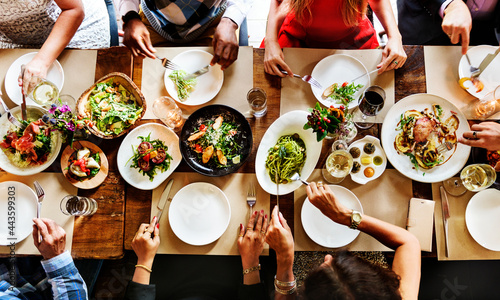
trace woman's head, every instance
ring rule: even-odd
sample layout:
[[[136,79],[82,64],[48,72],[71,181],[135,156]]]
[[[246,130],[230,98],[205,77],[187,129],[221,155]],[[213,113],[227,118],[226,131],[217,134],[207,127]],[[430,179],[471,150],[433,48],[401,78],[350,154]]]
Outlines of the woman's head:
[[[358,299],[401,299],[399,291],[399,276],[392,271],[369,263],[361,259],[346,251],[338,252],[334,257],[327,255],[325,258],[325,262],[311,272],[304,281],[301,294],[303,299],[341,299],[345,300]]]

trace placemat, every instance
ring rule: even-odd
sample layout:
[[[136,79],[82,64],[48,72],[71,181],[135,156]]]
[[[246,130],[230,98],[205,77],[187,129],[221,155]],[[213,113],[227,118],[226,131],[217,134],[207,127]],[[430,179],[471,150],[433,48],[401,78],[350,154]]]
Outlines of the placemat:
[[[223,177],[209,177],[201,175],[197,173],[190,173],[174,172],[170,178],[174,179],[171,192],[171,197],[184,186],[194,182],[205,182],[213,184],[222,190],[228,198],[231,208],[231,220],[224,234],[217,240],[210,244],[202,246],[193,246],[185,243],[178,238],[173,232],[168,221],[168,209],[166,206],[160,221],[160,238],[161,242],[157,253],[164,254],[178,254],[239,255],[237,244],[240,223],[246,227],[248,221],[250,209],[246,202],[247,190],[250,182],[255,182],[257,201],[253,208],[254,211],[263,209],[270,220],[270,214],[269,210],[270,202],[270,195],[260,188],[256,178],[255,174],[234,173]],[[158,211],[157,204],[162,193],[168,181],[167,179],[163,184],[153,190],[151,216],[156,215]],[[266,244],[262,255],[269,255],[269,250],[268,245]]]
[[[442,97],[449,101],[459,108],[465,115],[468,119],[472,119],[472,115],[469,109],[477,100],[474,96],[470,95],[467,91],[460,87],[459,82],[458,66],[462,55],[461,50],[461,46],[424,46],[425,71],[426,77],[427,93],[434,94]],[[488,118],[491,119],[500,119],[500,112]]]
[[[220,104],[231,106],[239,111],[247,117],[250,117],[249,106],[246,99],[246,94],[253,86],[253,47],[239,47],[238,58],[233,64],[224,71],[224,80],[222,88],[216,97],[203,105]],[[142,81],[142,85],[141,89],[146,99],[148,107],[152,107],[154,100],[162,96],[169,96],[165,87],[164,80],[165,69],[159,60],[147,59],[143,59]],[[199,49],[213,54],[213,47],[177,47],[167,48],[157,47],[157,56],[172,59],[177,55],[188,50]],[[189,115],[202,106],[189,106],[178,104],[185,115]],[[152,110],[148,109],[142,119],[158,119],[154,114]]]
[[[364,214],[366,214],[395,225],[405,228],[406,224],[408,209],[408,203],[412,196],[412,184],[411,180],[400,174],[397,170],[391,169],[386,169],[384,173],[379,178],[364,185],[360,185],[352,181],[349,175],[340,185],[352,191],[358,198],[362,205]],[[306,198],[306,188],[303,186],[294,192],[294,211],[295,225],[294,229],[295,251],[328,251],[333,249],[321,246],[312,241],[305,232],[302,226],[301,217],[302,206]],[[355,240],[344,248],[351,251],[393,251],[385,246],[369,235],[361,232]],[[325,181],[322,177],[320,169],[316,169],[307,181]]]
[[[24,183],[34,190],[33,183],[36,179],[41,185],[45,192],[45,198],[42,204],[41,217],[54,220],[59,226],[63,227],[66,233],[66,249],[71,252],[74,226],[74,216],[68,216],[63,214],[59,207],[60,202],[63,197],[69,194],[77,195],[77,188],[70,184],[64,177],[63,173],[53,173],[45,172],[30,176],[17,176],[4,172],[0,172],[0,182],[7,181],[16,181]],[[39,251],[34,245],[33,237],[30,234],[26,239],[16,245],[16,254],[35,255],[40,255]],[[0,246],[0,253],[5,254],[11,252],[8,246]]]
[[[433,183],[432,188],[433,198],[436,203],[435,208],[435,219],[436,239],[438,260],[487,260],[500,259],[500,252],[488,250],[477,243],[470,234],[465,223],[465,212],[469,201],[476,193],[468,191],[463,195],[457,197],[447,194],[449,205],[450,218],[448,220],[448,225],[449,257],[446,257],[445,250],[444,230],[440,192],[439,188],[443,183]]]
[[[374,70],[380,62],[382,55],[382,50],[377,49],[357,50],[310,49],[294,48],[285,48],[284,51],[285,60],[294,73],[304,75],[311,74],[317,63],[326,57],[335,54],[344,54],[349,55],[361,61],[368,71]],[[286,77],[282,81],[280,111],[280,116],[290,111],[299,109],[306,110],[310,107],[314,107],[317,101],[311,89],[310,85],[297,78]],[[394,71],[387,71],[378,76],[375,74],[370,75],[371,81],[371,85],[379,85],[385,90],[386,96],[384,107],[375,118],[375,123],[382,123],[387,112],[394,103],[395,99],[394,78]],[[353,78],[346,78],[347,81]]]
[[[64,50],[57,59],[60,63],[64,71],[64,83],[61,94],[69,94],[77,100],[83,92],[95,82],[95,74],[97,55],[97,50]],[[2,58],[0,61],[0,70],[1,90],[3,94],[2,98],[10,108],[16,106],[9,98],[5,91],[4,80],[8,69],[13,62],[19,57],[28,53],[40,51],[37,49],[5,49],[0,51],[0,55]]]

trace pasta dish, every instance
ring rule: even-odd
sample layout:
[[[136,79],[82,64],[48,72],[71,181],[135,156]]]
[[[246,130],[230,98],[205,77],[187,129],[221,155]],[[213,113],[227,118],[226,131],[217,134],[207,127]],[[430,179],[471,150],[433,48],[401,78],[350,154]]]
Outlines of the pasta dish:
[[[306,149],[305,144],[298,134],[291,135],[286,135],[279,138],[275,146],[270,148],[268,152],[268,156],[266,162],[266,166],[272,182],[276,184],[276,177],[279,184],[291,182],[290,177],[294,174],[300,172],[305,163],[306,155]]]

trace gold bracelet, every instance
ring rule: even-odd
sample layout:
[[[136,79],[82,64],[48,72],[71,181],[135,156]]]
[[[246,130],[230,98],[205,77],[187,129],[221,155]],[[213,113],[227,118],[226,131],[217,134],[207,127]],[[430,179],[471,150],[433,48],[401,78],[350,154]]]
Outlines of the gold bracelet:
[[[152,269],[151,269],[144,265],[136,264],[138,265],[135,265],[136,268],[139,267],[149,272],[150,273],[152,273]]]
[[[287,290],[280,289],[276,284],[275,282],[274,287],[275,285],[275,291],[283,295],[290,295],[294,293],[295,293],[296,289],[296,288],[295,284],[291,289]]]
[[[294,277],[294,280],[289,282],[286,282],[280,281],[276,279],[276,275],[275,274],[274,280],[275,284],[280,287],[292,287],[296,285],[296,280]]]
[[[258,265],[247,269],[243,270],[243,275],[249,274],[250,273],[254,271],[261,270],[261,266],[259,263]]]

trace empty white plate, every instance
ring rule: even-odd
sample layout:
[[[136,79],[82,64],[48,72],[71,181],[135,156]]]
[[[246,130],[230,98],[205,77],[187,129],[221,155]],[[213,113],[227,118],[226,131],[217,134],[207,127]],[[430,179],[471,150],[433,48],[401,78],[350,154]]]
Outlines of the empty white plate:
[[[496,88],[500,83],[500,72],[497,71],[500,69],[500,55],[497,55],[483,71],[478,78],[484,85],[483,91],[477,92],[477,88],[473,86],[472,82],[468,81],[464,83],[464,86],[468,87],[467,92],[480,99]],[[498,47],[487,45],[482,45],[469,48],[468,52],[467,52],[473,66],[478,67],[486,56],[495,52]],[[458,74],[459,72],[459,78],[467,77],[471,77],[470,66],[464,54],[459,63]]]
[[[327,217],[306,198],[302,207],[301,216],[302,225],[307,235],[316,243],[324,247],[331,248],[337,248],[345,246],[352,242],[359,235],[359,231],[351,229],[347,226],[336,223]],[[361,204],[355,194],[343,187],[338,185],[329,185],[339,202],[348,208],[364,213]]]
[[[172,230],[177,237],[187,244],[198,246],[210,244],[219,238],[226,230],[229,224],[231,216],[231,210],[229,202],[225,194],[219,188],[212,184],[203,182],[195,182],[184,187],[176,193],[169,207],[169,220]]]
[[[0,227],[0,245],[5,246],[20,242],[29,236],[32,232],[32,227],[33,223],[32,219],[36,217],[37,207],[37,197],[33,190],[29,188],[26,184],[14,181],[6,181],[0,183],[0,213],[2,224]]]
[[[500,191],[493,189],[487,189],[477,193],[477,194],[472,197],[467,206],[465,216],[466,225],[469,232],[476,242],[485,248],[494,251],[500,251],[500,236],[497,229],[500,228]]]

